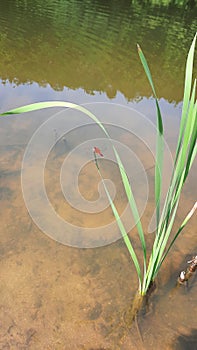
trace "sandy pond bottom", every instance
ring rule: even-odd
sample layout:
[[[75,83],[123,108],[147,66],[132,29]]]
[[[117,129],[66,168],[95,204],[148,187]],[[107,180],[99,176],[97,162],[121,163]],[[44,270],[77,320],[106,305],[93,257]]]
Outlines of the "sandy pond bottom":
[[[65,350],[118,350],[155,349],[168,350],[197,349],[196,310],[196,281],[195,277],[191,280],[188,292],[183,288],[174,288],[177,276],[181,269],[186,268],[186,261],[195,253],[193,245],[194,239],[194,218],[190,223],[169,257],[162,269],[157,280],[157,288],[150,300],[149,308],[146,315],[141,315],[138,320],[138,324],[143,340],[141,339],[135,323],[130,327],[126,321],[125,315],[130,306],[137,287],[137,279],[132,263],[125,247],[121,240],[106,247],[94,249],[78,249],[64,246],[52,240],[42,233],[33,223],[25,208],[20,185],[20,167],[23,150],[18,146],[3,151],[1,155],[1,179],[0,194],[1,204],[0,253],[1,258],[0,265],[1,276],[0,281],[0,349]],[[188,211],[192,204],[188,195],[189,191],[187,187],[183,196],[184,204],[184,212]]]

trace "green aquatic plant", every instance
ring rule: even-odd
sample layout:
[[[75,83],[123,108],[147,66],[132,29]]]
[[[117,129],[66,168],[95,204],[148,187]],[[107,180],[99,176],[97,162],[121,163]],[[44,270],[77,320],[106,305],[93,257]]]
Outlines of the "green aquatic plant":
[[[60,101],[53,101],[36,103],[11,110],[0,115],[19,114],[51,107],[65,107],[77,109],[92,119],[102,130],[111,143],[112,148],[114,152],[126,194],[135,222],[142,248],[143,262],[143,268],[140,264],[130,238],[127,233],[117,209],[111,197],[98,166],[95,153],[95,162],[103,183],[104,188],[110,204],[111,208],[124,241],[133,261],[137,273],[139,284],[138,291],[134,300],[132,312],[132,317],[134,317],[142,304],[143,298],[148,292],[153,284],[162,264],[169,252],[175,241],[193,214],[197,207],[197,202],[193,207],[182,223],[177,231],[172,235],[173,226],[175,219],[182,189],[192,165],[197,151],[196,137],[197,135],[197,120],[196,79],[192,85],[192,76],[196,34],[189,50],[186,66],[185,82],[182,113],[179,134],[171,179],[169,187],[167,192],[163,208],[161,211],[161,194],[162,180],[164,176],[162,171],[163,159],[163,154],[164,134],[162,118],[158,100],[148,65],[144,55],[140,47],[138,45],[138,53],[153,92],[156,105],[157,115],[157,129],[156,150],[155,173],[155,197],[156,219],[156,229],[151,253],[149,259],[147,257],[147,249],[145,235],[136,203],[125,169],[117,151],[113,144],[109,134],[103,125],[95,115],[85,108],[76,104]]]

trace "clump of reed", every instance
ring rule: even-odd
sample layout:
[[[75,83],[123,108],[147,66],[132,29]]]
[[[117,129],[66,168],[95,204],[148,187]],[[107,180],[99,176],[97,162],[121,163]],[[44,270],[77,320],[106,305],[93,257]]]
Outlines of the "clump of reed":
[[[138,53],[151,87],[155,101],[157,113],[157,127],[156,150],[155,173],[155,198],[156,220],[156,229],[151,253],[149,259],[147,256],[147,248],[145,236],[135,199],[124,167],[118,153],[111,140],[108,132],[95,115],[83,107],[72,103],[61,101],[51,101],[32,104],[14,109],[1,114],[3,116],[11,114],[19,114],[23,113],[51,107],[64,107],[73,108],[78,110],[85,114],[97,123],[111,143],[116,159],[126,194],[135,222],[141,244],[143,259],[143,266],[140,266],[138,258],[116,207],[104,182],[103,185],[116,221],[123,238],[134,264],[138,278],[139,284],[138,290],[133,303],[131,318],[135,317],[142,304],[144,297],[154,284],[157,275],[171,248],[197,207],[196,202],[176,232],[173,234],[173,226],[175,219],[183,186],[186,180],[196,155],[197,149],[196,139],[197,133],[197,117],[196,84],[196,79],[192,85],[192,75],[196,35],[195,35],[188,54],[186,66],[182,114],[180,125],[179,133],[170,184],[167,192],[163,208],[161,211],[161,192],[162,182],[164,175],[162,171],[163,165],[163,155],[164,133],[162,117],[157,96],[150,71],[144,55],[140,47],[138,45]],[[98,166],[97,170],[102,178],[103,177]]]

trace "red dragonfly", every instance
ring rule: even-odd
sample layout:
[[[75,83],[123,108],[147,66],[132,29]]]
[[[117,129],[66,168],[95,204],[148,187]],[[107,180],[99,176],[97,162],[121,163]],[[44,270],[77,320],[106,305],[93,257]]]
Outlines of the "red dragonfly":
[[[98,147],[94,147],[93,150],[94,153],[100,155],[102,158],[103,156],[103,154],[102,154],[100,149]]]

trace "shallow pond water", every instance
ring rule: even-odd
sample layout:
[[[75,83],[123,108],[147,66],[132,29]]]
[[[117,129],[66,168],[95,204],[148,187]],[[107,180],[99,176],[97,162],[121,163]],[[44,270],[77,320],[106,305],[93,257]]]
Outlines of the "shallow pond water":
[[[101,185],[94,161],[92,146],[98,146],[105,156],[97,162],[108,185],[120,212],[124,214],[124,222],[128,226],[134,247],[140,259],[141,249],[131,217],[125,212],[126,202],[119,174],[109,144],[98,127],[78,112],[56,109],[0,119],[0,200],[1,206],[0,243],[0,349],[128,350],[155,349],[168,350],[197,349],[196,312],[196,278],[191,279],[188,289],[175,287],[178,273],[187,267],[187,262],[196,252],[196,219],[193,217],[176,243],[161,269],[157,279],[157,287],[150,299],[146,314],[140,313],[137,324],[130,326],[127,316],[137,288],[137,277],[131,260],[118,231]],[[128,176],[133,185],[135,197],[140,208],[148,246],[150,252],[153,234],[148,229],[154,208],[153,190],[154,162],[155,108],[151,93],[136,52],[136,42],[140,44],[150,64],[164,117],[165,137],[171,153],[166,149],[167,156],[174,153],[181,112],[185,61],[187,52],[195,32],[197,8],[194,1],[173,2],[115,1],[37,1],[8,1],[0,3],[0,93],[1,111],[24,104],[46,100],[63,100],[84,105],[102,119],[128,164]],[[196,198],[195,163],[181,197],[175,228],[179,225],[192,206]],[[49,202],[47,207],[39,180],[43,179]],[[167,183],[170,167],[169,158],[165,168]],[[61,221],[69,223],[66,230]]]

